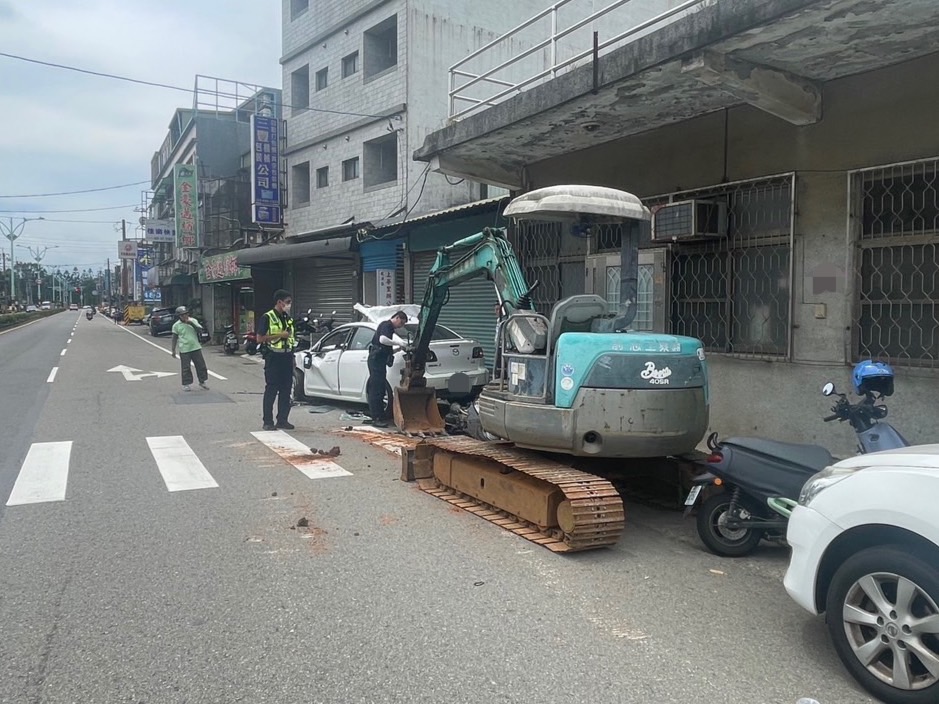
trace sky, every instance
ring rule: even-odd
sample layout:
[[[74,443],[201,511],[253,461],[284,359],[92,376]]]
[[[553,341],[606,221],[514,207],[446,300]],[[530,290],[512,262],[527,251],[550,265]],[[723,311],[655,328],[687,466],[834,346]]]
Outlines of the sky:
[[[140,85],[48,67],[0,56],[0,189],[0,235],[8,232],[11,216],[16,229],[23,217],[46,219],[27,222],[15,244],[15,260],[31,259],[46,248],[43,266],[99,270],[116,263],[121,218],[126,219],[128,237],[138,237],[141,192],[149,188],[150,160],[165,138],[175,109],[192,106],[196,74],[278,88],[281,84],[281,1],[273,0],[0,0],[0,53],[187,88],[187,92]],[[109,187],[143,181],[147,183],[93,193],[46,197],[21,197]],[[0,250],[10,257],[10,241],[0,236]]]

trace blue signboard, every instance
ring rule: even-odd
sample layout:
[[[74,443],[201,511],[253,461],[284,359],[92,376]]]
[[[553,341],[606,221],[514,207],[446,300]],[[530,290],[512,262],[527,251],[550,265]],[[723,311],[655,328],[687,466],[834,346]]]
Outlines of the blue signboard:
[[[279,169],[279,133],[277,118],[253,115],[251,119],[252,145],[251,155],[252,159],[252,207],[253,221],[258,224],[267,225],[278,225],[282,223],[280,178]]]

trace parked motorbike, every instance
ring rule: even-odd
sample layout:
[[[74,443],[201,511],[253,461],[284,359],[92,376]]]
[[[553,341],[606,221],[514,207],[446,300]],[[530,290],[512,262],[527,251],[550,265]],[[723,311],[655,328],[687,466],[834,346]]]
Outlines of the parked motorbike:
[[[721,442],[714,432],[706,442],[711,453],[706,462],[706,471],[693,480],[693,486],[685,501],[685,517],[689,515],[704,487],[718,487],[724,490],[710,495],[699,508],[696,519],[698,534],[705,546],[715,554],[728,557],[744,556],[753,551],[762,539],[784,542],[788,520],[803,486],[809,478],[837,461],[826,448],[816,445],[785,443],[762,438],[730,438]],[[824,422],[849,422],[856,433],[861,454],[910,446],[897,430],[883,420],[887,415],[887,407],[877,403],[893,393],[893,371],[883,363],[863,362],[855,367],[853,378],[855,391],[862,399],[853,405],[830,381],[821,389],[824,396],[838,398]]]
[[[318,318],[311,319],[312,309],[308,309],[305,315],[295,321],[295,327],[297,343],[295,349],[299,351],[310,349],[313,344],[334,328],[336,311],[332,311],[329,317],[322,316]]]
[[[247,354],[252,356],[258,353],[259,349],[259,345],[256,332],[252,330],[246,333],[243,338],[244,347]]]
[[[223,331],[224,337],[223,348],[225,353],[231,355],[235,354],[239,348],[239,343],[237,335],[235,333],[233,324],[224,325]]]

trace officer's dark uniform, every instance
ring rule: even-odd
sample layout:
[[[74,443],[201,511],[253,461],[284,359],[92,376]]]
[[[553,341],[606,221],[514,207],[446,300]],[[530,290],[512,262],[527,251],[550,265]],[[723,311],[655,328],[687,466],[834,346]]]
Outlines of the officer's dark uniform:
[[[288,313],[280,313],[272,308],[261,318],[257,332],[259,336],[264,335],[273,335],[285,330],[290,333],[289,339],[277,339],[267,343],[270,351],[266,356],[265,367],[265,388],[263,400],[263,422],[265,426],[274,425],[273,410],[275,396],[278,402],[277,426],[287,425],[292,402],[291,396],[293,379],[294,363],[293,349],[296,343],[293,320]]]
[[[389,319],[379,324],[369,346],[368,363],[369,376],[366,387],[367,398],[369,407],[369,414],[373,421],[381,421],[386,420],[384,410],[384,400],[387,384],[387,370],[393,360],[393,347],[381,344],[380,339],[383,335],[392,340],[395,333],[395,327]]]

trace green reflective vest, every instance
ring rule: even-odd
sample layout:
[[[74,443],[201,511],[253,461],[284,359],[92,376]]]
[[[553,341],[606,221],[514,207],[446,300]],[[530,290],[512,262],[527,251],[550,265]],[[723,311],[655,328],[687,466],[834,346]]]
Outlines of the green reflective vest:
[[[287,329],[290,334],[289,339],[279,339],[270,341],[268,344],[271,349],[279,351],[287,351],[292,350],[296,343],[293,320],[289,318],[285,326],[276,310],[271,310],[266,313],[269,322],[268,335],[275,335]]]

